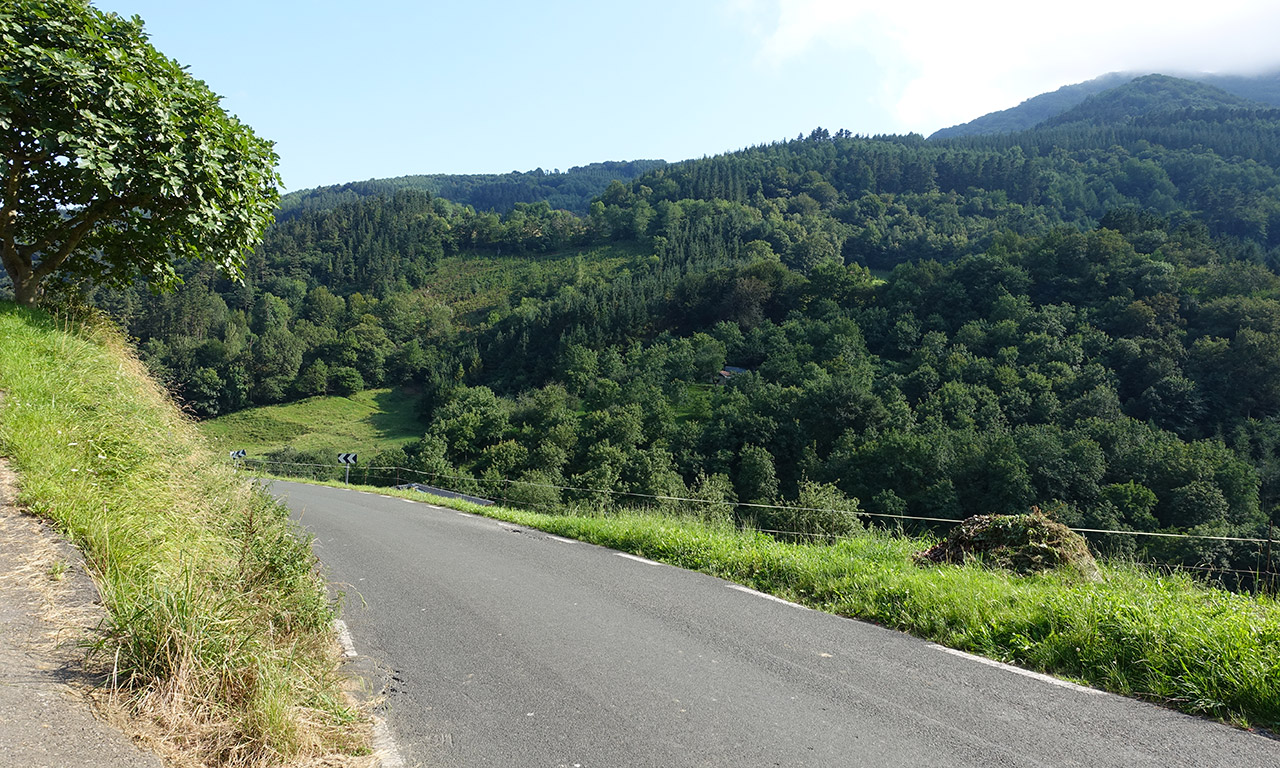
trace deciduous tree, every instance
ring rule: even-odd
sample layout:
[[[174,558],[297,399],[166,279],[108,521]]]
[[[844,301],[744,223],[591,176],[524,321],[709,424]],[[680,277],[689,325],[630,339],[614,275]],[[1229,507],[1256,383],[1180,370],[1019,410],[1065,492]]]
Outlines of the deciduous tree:
[[[155,290],[173,289],[182,282],[173,265],[174,258],[206,259],[234,277],[272,218],[278,195],[273,146],[225,111],[208,87],[150,45],[139,18],[127,19],[95,9],[85,0],[8,0],[0,11],[0,253],[19,304],[34,304],[53,275],[88,277],[101,283],[123,285],[143,276]]]

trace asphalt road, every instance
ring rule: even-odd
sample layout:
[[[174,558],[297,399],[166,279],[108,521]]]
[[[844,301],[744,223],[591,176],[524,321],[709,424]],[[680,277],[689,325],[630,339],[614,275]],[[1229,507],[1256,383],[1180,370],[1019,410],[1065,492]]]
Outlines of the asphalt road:
[[[344,614],[357,650],[373,659],[385,675],[388,723],[408,766],[596,767],[687,766],[1025,766],[1280,767],[1280,742],[1146,704],[994,665],[875,625],[831,616],[751,593],[719,579],[621,555],[617,552],[418,502],[278,481],[273,486],[311,533],[331,579],[346,591]]]

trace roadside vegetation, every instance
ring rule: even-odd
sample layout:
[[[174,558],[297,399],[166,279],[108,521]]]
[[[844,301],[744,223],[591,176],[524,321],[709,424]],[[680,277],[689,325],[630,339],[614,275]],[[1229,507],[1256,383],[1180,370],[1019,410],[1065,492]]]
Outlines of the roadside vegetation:
[[[704,510],[673,506],[645,511],[566,505],[548,513],[470,503],[381,487],[351,486],[358,489],[434,503],[581,540],[716,576],[829,613],[875,622],[954,648],[1240,726],[1274,729],[1280,722],[1280,607],[1273,596],[1240,594],[1210,586],[1182,574],[1166,575],[1134,564],[1103,563],[1097,580],[1066,570],[1022,577],[977,564],[920,567],[913,556],[937,541],[860,527],[853,535],[837,539],[785,541],[756,530],[738,528],[726,519],[708,521]]]
[[[333,611],[307,540],[297,536],[282,507],[217,460],[196,429],[147,375],[118,333],[94,321],[72,322],[0,302],[0,450],[20,473],[21,501],[35,513],[51,519],[84,550],[108,615],[90,655],[109,692],[151,727],[163,750],[178,749],[207,765],[272,765],[304,756],[329,755],[331,760],[368,751],[358,713],[346,705],[336,673],[338,653],[332,632]]]

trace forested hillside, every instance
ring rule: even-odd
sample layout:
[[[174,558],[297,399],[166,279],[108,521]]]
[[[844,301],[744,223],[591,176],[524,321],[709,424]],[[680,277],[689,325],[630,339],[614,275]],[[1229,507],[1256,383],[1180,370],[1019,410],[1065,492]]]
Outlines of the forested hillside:
[[[418,190],[484,211],[507,212],[517,204],[545,202],[553,208],[584,214],[591,199],[599,195],[613,179],[627,181],[665,164],[661,159],[594,163],[563,171],[547,172],[540,168],[526,172],[515,171],[505,174],[433,174],[371,180],[298,191],[284,196],[281,200],[278,216],[282,221],[300,212],[325,210],[364,198],[393,195],[400,190]]]
[[[1158,108],[1203,107],[1205,103],[1178,102],[1182,96],[1200,96],[1215,101],[1229,101],[1238,106],[1252,105],[1256,108],[1280,106],[1280,71],[1253,75],[1228,75],[1208,74],[1184,75],[1174,78],[1157,75],[1142,76],[1137,73],[1112,73],[1081,83],[1066,86],[1028,99],[1017,106],[984,115],[966,123],[938,130],[930,136],[930,140],[1015,132],[1032,129],[1079,105],[1089,98],[1136,81],[1163,81],[1174,89],[1167,100],[1149,102]]]
[[[745,502],[773,501],[945,518],[1039,507],[1084,528],[1264,537],[1278,498],[1276,451],[1280,435],[1280,111],[1219,106],[1174,107],[1131,114],[1108,108],[1087,119],[1010,135],[927,142],[919,136],[865,138],[817,129],[804,138],[654,169],[630,182],[611,184],[580,217],[542,203],[519,204],[502,216],[412,190],[296,212],[278,223],[238,287],[192,267],[183,293],[163,298],[99,293],[95,299],[129,325],[147,360],[202,417],[309,395],[399,383],[417,389],[428,431],[405,451],[364,459],[448,474]],[[1185,563],[1255,568],[1258,547],[1243,542],[1100,536],[1100,548]],[[784,526],[786,512],[755,512],[764,527]],[[725,365],[746,369],[719,385]]]
[[[1131,80],[1136,76],[1132,73],[1110,73],[1085,82],[1063,86],[1053,91],[1040,94],[1024,101],[1017,106],[986,114],[966,123],[940,129],[929,136],[929,140],[1011,132],[1031,129],[1043,121],[1077,105],[1090,95],[1115,87]]]

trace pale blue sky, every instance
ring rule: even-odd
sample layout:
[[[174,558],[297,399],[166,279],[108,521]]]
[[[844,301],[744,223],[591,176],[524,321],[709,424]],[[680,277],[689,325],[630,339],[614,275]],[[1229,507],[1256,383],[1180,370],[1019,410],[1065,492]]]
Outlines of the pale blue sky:
[[[1200,1],[1166,0],[1154,19],[1149,1],[1076,0],[1070,13],[1021,1],[884,3],[880,0],[615,0],[545,2],[353,0],[93,0],[100,9],[142,17],[156,47],[183,64],[224,98],[224,105],[276,145],[287,189],[398,175],[566,168],[595,161],[658,158],[674,161],[796,136],[818,126],[864,134],[931,131],[1015,104],[1033,94],[1115,70],[1246,71],[1280,65],[1271,34],[1280,27],[1280,6],[1264,0],[1218,0],[1209,12]]]

